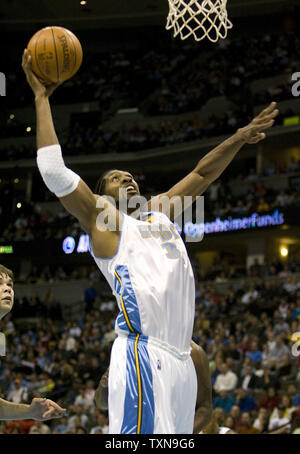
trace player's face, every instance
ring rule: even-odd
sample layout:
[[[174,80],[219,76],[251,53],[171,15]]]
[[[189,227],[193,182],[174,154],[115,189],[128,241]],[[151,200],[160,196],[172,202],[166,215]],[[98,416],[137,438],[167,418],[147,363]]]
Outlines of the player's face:
[[[106,178],[106,182],[105,191],[106,194],[112,196],[115,200],[119,201],[119,190],[123,188],[126,192],[126,196],[128,201],[132,196],[136,196],[140,195],[139,188],[138,184],[135,181],[133,177],[129,172],[115,170],[110,172]]]
[[[6,314],[10,312],[13,306],[14,300],[13,280],[7,275],[5,274],[0,274],[0,319],[3,318]]]

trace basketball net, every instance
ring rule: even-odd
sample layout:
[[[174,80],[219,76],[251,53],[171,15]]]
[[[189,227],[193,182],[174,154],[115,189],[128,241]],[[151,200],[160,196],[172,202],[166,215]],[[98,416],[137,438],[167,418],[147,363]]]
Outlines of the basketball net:
[[[227,35],[227,30],[232,28],[232,24],[228,19],[226,6],[228,0],[169,0],[169,13],[167,19],[166,30],[173,29],[173,36],[176,37],[179,33],[181,39],[184,40],[192,35],[197,42],[207,37],[211,42],[217,42],[219,38],[225,39]]]

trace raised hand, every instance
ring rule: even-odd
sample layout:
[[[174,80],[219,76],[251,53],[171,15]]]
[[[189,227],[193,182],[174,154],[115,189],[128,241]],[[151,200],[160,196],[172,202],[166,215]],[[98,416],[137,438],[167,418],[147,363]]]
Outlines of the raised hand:
[[[266,138],[266,133],[262,132],[274,125],[276,115],[278,115],[279,111],[276,107],[277,103],[273,102],[258,115],[245,127],[238,129],[237,133],[244,142],[249,144],[253,144],[257,143]]]
[[[31,52],[26,48],[23,53],[22,60],[22,67],[25,73],[27,81],[34,93],[35,97],[43,96],[48,98],[53,92],[61,83],[56,83],[49,84],[41,80],[33,73],[32,68],[32,61]]]
[[[34,398],[31,403],[29,410],[30,417],[35,420],[43,421],[56,418],[59,418],[65,415],[66,409],[62,408],[57,404],[50,399],[40,398]]]

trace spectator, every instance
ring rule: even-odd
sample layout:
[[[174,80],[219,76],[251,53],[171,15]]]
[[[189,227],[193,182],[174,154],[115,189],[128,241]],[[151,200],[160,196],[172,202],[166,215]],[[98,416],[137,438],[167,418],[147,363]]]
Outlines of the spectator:
[[[287,346],[285,345],[281,336],[282,335],[277,335],[276,337],[275,346],[271,349],[269,354],[268,357],[269,363],[271,359],[275,360],[276,362],[280,362],[283,356],[289,354],[289,350]]]
[[[17,377],[14,382],[13,388],[8,394],[8,395],[7,399],[12,402],[18,404],[23,403],[27,403],[28,399],[28,393],[27,388],[21,385],[21,380]]]
[[[99,410],[97,420],[97,426],[93,427],[90,432],[90,434],[94,434],[99,430],[104,434],[108,434],[109,426],[108,428],[107,419]]]
[[[287,432],[289,431],[291,427],[289,418],[284,416],[284,413],[286,409],[284,405],[280,404],[279,404],[277,408],[277,415],[273,417],[271,416],[269,424],[269,431],[273,431],[278,429],[284,426],[286,426],[285,431]]]
[[[260,433],[267,433],[269,425],[269,416],[268,411],[267,409],[262,407],[259,411],[258,414],[258,415],[253,424],[253,428],[254,427],[259,430]]]
[[[215,391],[225,390],[229,392],[235,389],[238,379],[237,375],[229,369],[226,363],[223,363],[220,368],[220,373],[217,377],[214,386]]]
[[[242,378],[240,378],[238,385],[238,386],[242,388],[247,392],[254,389],[256,386],[257,377],[256,376],[253,372],[253,367],[249,365],[246,365],[244,369],[244,374]]]
[[[299,406],[300,408],[300,395],[297,391],[295,384],[289,384],[287,391],[288,395],[291,400],[292,406],[295,407]]]
[[[215,397],[213,401],[213,408],[220,408],[226,413],[230,412],[230,411],[232,407],[235,403],[235,401],[232,395],[230,394],[225,390],[221,389],[218,394],[219,395]]]
[[[257,405],[253,397],[246,392],[243,388],[239,388],[236,393],[236,402],[240,409],[241,413],[246,412],[251,412]]]
[[[77,396],[74,403],[75,406],[81,406],[85,409],[87,409],[91,407],[91,403],[90,398],[86,396],[84,387],[82,387],[81,386],[79,395],[77,395]]]
[[[275,407],[276,408],[280,401],[278,396],[276,396],[276,392],[274,387],[270,386],[267,390],[267,395],[263,397],[262,398],[258,405],[257,404],[256,410],[258,410],[261,408],[265,408],[270,411],[273,411]]]
[[[255,341],[254,340],[251,344],[250,351],[247,352],[246,356],[251,359],[252,364],[257,364],[261,362],[262,358],[262,354],[261,350],[258,349],[258,343]]]
[[[66,434],[69,428],[69,425],[67,417],[64,416],[57,421],[61,422],[53,428],[53,433]]]
[[[250,412],[244,411],[241,416],[241,420],[238,428],[237,431],[240,434],[259,434],[260,432],[261,431],[253,426],[251,417],[249,413]]]

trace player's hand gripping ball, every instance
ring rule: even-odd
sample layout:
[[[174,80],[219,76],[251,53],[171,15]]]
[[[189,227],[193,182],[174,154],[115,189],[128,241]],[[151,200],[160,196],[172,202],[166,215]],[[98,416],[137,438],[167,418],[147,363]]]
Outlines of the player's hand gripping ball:
[[[69,79],[74,76],[81,66],[83,53],[80,42],[76,36],[70,31],[65,28],[56,26],[52,26],[43,28],[33,35],[26,48],[31,51],[32,63],[32,71],[43,81],[47,84],[54,83],[61,83]]]

